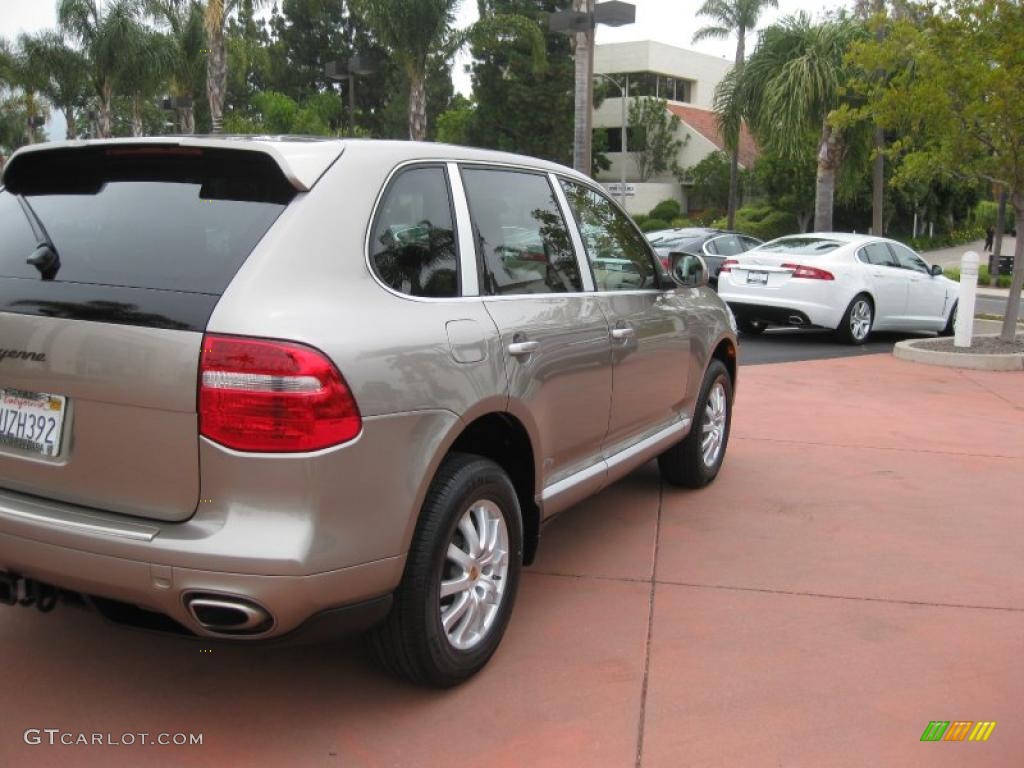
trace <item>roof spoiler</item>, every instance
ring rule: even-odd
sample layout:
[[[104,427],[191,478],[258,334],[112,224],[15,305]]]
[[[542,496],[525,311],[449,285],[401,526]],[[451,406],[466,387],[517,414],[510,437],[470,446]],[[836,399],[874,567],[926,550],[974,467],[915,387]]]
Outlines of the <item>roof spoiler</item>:
[[[343,152],[345,142],[338,140],[320,140],[300,138],[254,137],[221,137],[161,136],[128,139],[94,140],[80,140],[44,143],[25,146],[17,150],[9,159],[4,167],[1,181],[5,181],[23,158],[42,152],[80,148],[111,148],[118,147],[143,149],[149,145],[164,147],[203,148],[257,152],[267,155],[277,164],[288,183],[298,191],[305,192],[310,190]]]

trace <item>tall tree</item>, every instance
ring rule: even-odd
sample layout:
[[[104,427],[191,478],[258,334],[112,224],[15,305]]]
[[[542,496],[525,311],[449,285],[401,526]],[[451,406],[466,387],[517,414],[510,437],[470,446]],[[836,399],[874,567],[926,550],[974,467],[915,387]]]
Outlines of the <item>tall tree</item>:
[[[22,35],[19,39],[19,46],[31,69],[37,73],[37,83],[41,92],[54,107],[63,113],[67,126],[67,139],[76,139],[76,112],[84,106],[89,95],[88,62],[83,55],[68,45],[60,31],[44,31],[33,35]]]
[[[352,9],[362,16],[374,37],[404,69],[409,86],[408,122],[410,140],[424,140],[427,135],[427,99],[426,86],[427,72],[439,62],[447,62],[472,38],[503,35],[523,37],[530,42],[537,70],[544,68],[544,38],[536,22],[520,16],[498,15],[482,18],[465,30],[454,29],[455,13],[462,0],[352,0]]]
[[[112,135],[111,112],[116,80],[122,73],[135,67],[149,55],[138,32],[139,3],[135,0],[114,0],[104,5],[96,0],[59,0],[57,8],[59,26],[71,37],[80,43],[89,62],[89,76],[92,89],[98,100],[98,135],[105,139]]]
[[[880,68],[888,74],[886,87],[869,90],[871,100],[865,109],[870,117],[905,137],[900,146],[890,148],[890,156],[899,156],[894,182],[897,186],[926,183],[942,178],[965,179],[1006,188],[1018,222],[1024,221],[1024,54],[1018,35],[1007,31],[1024,29],[1024,6],[1017,0],[948,0],[935,11],[926,8],[921,17],[896,21],[885,40],[864,41],[852,49],[850,59],[866,73]],[[1024,235],[1016,239],[1013,276],[1000,338],[1008,342],[1014,338],[1024,277]]]
[[[206,66],[206,46],[203,7],[198,0],[147,0],[146,7],[150,15],[166,30],[172,50],[167,62],[170,94],[176,101],[175,107],[177,130],[182,133],[191,134],[195,132],[195,102],[203,86]]]
[[[712,20],[712,24],[701,28],[693,35],[693,42],[711,38],[725,39],[735,33],[737,40],[734,68],[736,78],[741,77],[745,61],[745,36],[756,27],[762,11],[765,7],[778,8],[778,0],[706,0],[697,13]],[[735,214],[738,206],[739,174],[738,170],[739,156],[740,120],[724,120],[722,124],[724,141],[731,154],[730,161],[730,175],[727,216],[728,228],[734,228]]]
[[[209,105],[212,133],[222,133],[224,104],[226,99],[228,74],[225,30],[228,17],[244,3],[251,9],[262,5],[265,0],[206,0],[205,13],[205,23],[207,43],[207,94]]]
[[[832,227],[837,172],[846,154],[848,135],[833,124],[831,114],[841,105],[849,75],[845,56],[852,42],[864,36],[863,27],[843,18],[813,25],[808,14],[801,13],[763,30],[757,47],[741,72],[731,71],[716,90],[715,105],[719,114],[745,117],[762,146],[784,158],[795,159],[813,150],[817,161],[814,227],[816,231],[830,231]],[[805,140],[811,130],[817,135],[816,147],[808,146]]]
[[[681,124],[680,118],[669,111],[665,100],[652,97],[642,97],[632,100],[629,106],[629,126],[636,138],[631,144],[630,153],[636,165],[640,182],[647,181],[651,176],[667,171],[677,174],[682,173],[676,160],[685,142],[678,136],[678,130]]]
[[[532,51],[528,41],[521,39],[490,38],[474,41],[472,45],[473,64],[472,69],[473,94],[476,105],[468,122],[465,139],[475,145],[539,157],[569,165],[572,161],[573,131],[573,79],[574,67],[570,37],[565,34],[546,32],[544,36],[547,60],[547,67],[542,73],[535,70]],[[544,15],[566,8],[566,0],[478,0],[479,17],[484,18],[499,14],[512,14],[534,19],[543,25]]]

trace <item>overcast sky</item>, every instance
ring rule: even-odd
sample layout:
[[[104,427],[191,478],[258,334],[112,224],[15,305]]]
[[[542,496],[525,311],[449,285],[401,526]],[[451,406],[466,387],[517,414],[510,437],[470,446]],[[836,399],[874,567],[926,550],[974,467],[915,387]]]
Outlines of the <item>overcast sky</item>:
[[[695,15],[704,0],[633,0],[636,6],[636,23],[618,28],[599,26],[597,36],[597,43],[645,40],[649,39],[732,59],[735,51],[735,40],[710,40],[695,44],[691,42],[693,33],[707,22]],[[0,0],[0,37],[12,39],[22,32],[28,32],[56,26],[56,0]],[[763,13],[761,26],[770,25],[776,18],[804,10],[816,18],[825,12],[852,5],[851,0],[779,0],[779,10],[769,8]],[[453,77],[457,90],[467,94],[470,89],[469,76],[463,71],[470,58],[464,53],[457,58],[453,71]],[[465,26],[477,18],[477,6],[475,0],[463,0],[458,16],[458,26]],[[63,138],[65,125],[61,116],[55,113],[53,125],[48,127],[51,138]],[[748,39],[747,51],[752,50],[756,37],[752,34]]]

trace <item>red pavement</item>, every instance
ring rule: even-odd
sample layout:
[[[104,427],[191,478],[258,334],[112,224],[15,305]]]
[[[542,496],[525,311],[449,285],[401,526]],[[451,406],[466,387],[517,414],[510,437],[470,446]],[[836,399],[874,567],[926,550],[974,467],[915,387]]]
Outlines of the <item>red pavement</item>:
[[[117,629],[79,611],[0,610],[0,767],[17,766],[520,766],[1023,766],[1024,756],[1024,373],[988,374],[919,366],[880,356],[743,368],[728,459],[718,482],[701,493],[662,488],[651,465],[562,516],[546,530],[538,563],[527,571],[509,634],[488,670],[460,689],[443,693],[418,690],[385,678],[368,664],[355,641],[331,648],[273,649],[222,647],[203,655],[198,644]],[[58,728],[72,732],[203,732],[203,747],[26,746],[21,737],[26,728]],[[999,723],[986,743],[921,743],[920,734],[935,720],[994,720]]]

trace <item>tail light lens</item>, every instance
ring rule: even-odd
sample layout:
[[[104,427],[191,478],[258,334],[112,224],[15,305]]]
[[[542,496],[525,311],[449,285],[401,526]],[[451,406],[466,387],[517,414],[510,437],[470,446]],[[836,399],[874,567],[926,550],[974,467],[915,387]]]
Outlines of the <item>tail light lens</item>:
[[[738,260],[734,259],[726,259],[722,264],[719,270],[719,273],[730,273],[734,266],[738,266],[739,264]]]
[[[661,256],[660,259],[662,265],[666,271],[671,271],[671,258],[668,256]]]
[[[252,452],[298,452],[318,450],[348,441],[357,436],[361,429],[361,416],[354,398],[336,367],[319,351],[301,344],[208,334],[204,338],[200,363],[199,408],[200,434],[229,448]]]
[[[813,267],[791,263],[786,263],[781,265],[784,268],[793,270],[792,277],[809,279],[824,280],[835,280],[834,275],[828,271]]]

